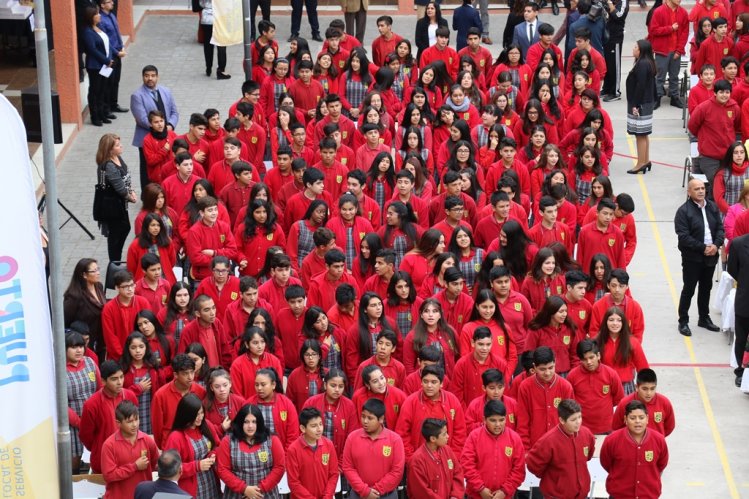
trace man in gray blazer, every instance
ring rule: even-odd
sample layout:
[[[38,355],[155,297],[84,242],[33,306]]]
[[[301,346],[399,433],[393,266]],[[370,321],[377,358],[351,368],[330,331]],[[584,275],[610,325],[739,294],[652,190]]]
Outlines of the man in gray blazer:
[[[148,64],[142,71],[143,85],[134,91],[130,99],[130,109],[136,123],[136,127],[132,144],[139,148],[140,162],[140,182],[141,190],[149,182],[146,171],[146,163],[142,146],[143,140],[150,130],[148,115],[150,111],[159,110],[165,115],[168,129],[175,130],[178,123],[179,114],[171,92],[167,87],[158,85],[159,76],[157,67]]]
[[[514,30],[512,43],[519,45],[522,55],[524,61],[529,47],[539,41],[538,27],[540,23],[537,17],[538,15],[539,5],[531,0],[525,3],[523,14],[525,21],[517,25]]]

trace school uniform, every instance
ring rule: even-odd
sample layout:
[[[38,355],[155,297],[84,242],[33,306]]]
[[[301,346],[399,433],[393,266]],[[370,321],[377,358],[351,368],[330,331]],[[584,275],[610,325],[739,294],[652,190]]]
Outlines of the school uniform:
[[[672,433],[675,427],[675,416],[672,404],[668,398],[658,392],[650,402],[646,402],[639,397],[636,392],[623,398],[616,407],[612,419],[612,427],[614,431],[624,427],[624,416],[626,405],[633,400],[637,400],[644,403],[648,412],[648,428],[656,431],[666,437]]]
[[[545,276],[539,281],[530,275],[526,276],[521,286],[521,292],[528,300],[535,313],[542,309],[548,296],[563,296],[566,292],[566,283],[564,274],[559,273],[550,278]]]
[[[227,416],[232,421],[239,411],[246,403],[243,397],[231,392],[226,402],[221,403],[214,399],[209,410],[207,407],[207,401],[204,401],[205,420],[210,424],[215,435],[221,440],[224,436],[225,432],[222,426],[224,420]]]
[[[344,448],[342,463],[342,472],[351,486],[355,497],[367,497],[372,489],[377,490],[383,499],[395,499],[395,492],[402,479],[405,465],[405,457],[403,443],[399,435],[390,429],[383,428],[380,434],[373,439],[362,429],[357,429],[349,435]]]
[[[518,431],[526,449],[530,449],[541,437],[558,424],[557,405],[564,399],[574,399],[574,393],[572,387],[568,381],[555,374],[550,383],[542,383],[536,375],[523,380],[518,389],[517,399]]]
[[[484,407],[488,400],[485,395],[483,395],[472,400],[468,405],[465,412],[466,424],[469,435],[474,429],[484,426],[484,417],[483,413]],[[503,393],[501,400],[505,406],[506,410],[506,427],[516,431],[517,419],[516,409],[517,401],[513,398]]]
[[[155,289],[152,289],[145,279],[145,277],[140,277],[136,282],[135,294],[147,300],[149,304],[149,309],[157,315],[166,305],[172,285],[167,279],[159,278]]]
[[[307,399],[324,391],[323,383],[319,368],[311,372],[304,366],[300,365],[291,372],[288,377],[285,395],[291,400],[298,412],[302,410]]]
[[[109,359],[117,360],[121,357],[127,337],[134,329],[135,319],[138,313],[143,310],[150,310],[150,305],[147,299],[137,295],[134,295],[129,305],[124,305],[118,296],[108,302],[104,306],[102,310],[101,319],[103,334],[103,338],[107,348],[107,355]]]
[[[237,257],[237,247],[230,227],[227,223],[218,220],[210,227],[200,220],[189,229],[186,240],[187,255],[191,263],[191,276],[197,280],[201,280],[211,276],[211,260],[216,256],[223,256],[235,261]],[[207,249],[215,250],[215,255],[208,256],[201,252]]]
[[[463,499],[465,492],[465,488],[462,468],[456,454],[449,445],[444,446],[432,451],[423,443],[414,453],[409,463],[406,488],[408,496],[429,499]]]
[[[403,403],[396,427],[396,431],[402,437],[407,461],[409,463],[415,450],[424,443],[424,438],[421,433],[422,422],[428,418],[434,418],[446,420],[448,433],[450,437],[448,444],[457,454],[461,454],[466,435],[466,429],[463,409],[460,401],[456,395],[441,389],[438,400],[434,401],[426,398],[422,391],[414,393],[408,396]]]
[[[299,339],[302,335],[302,328],[304,324],[304,311],[300,316],[296,317],[288,306],[275,313],[274,322],[277,337],[280,337],[283,344],[283,354],[284,362],[283,366],[287,369],[292,370],[302,364],[299,357]],[[274,311],[279,309],[275,306],[273,306]]]
[[[581,406],[584,415],[583,424],[595,434],[605,434],[611,432],[612,426],[611,416],[612,410],[621,400],[624,396],[620,378],[614,369],[604,364],[599,364],[598,368],[592,372],[580,365],[572,369],[566,379],[573,387],[575,399]]]
[[[327,271],[314,276],[309,283],[307,301],[308,306],[316,305],[319,306],[324,310],[328,310],[336,304],[335,297],[335,293],[338,287],[343,284],[349,284],[354,288],[356,296],[360,295],[357,283],[353,276],[344,271],[340,278],[334,282],[329,279]]]
[[[227,281],[219,291],[217,284],[213,276],[202,280],[195,293],[195,297],[203,294],[208,296],[213,300],[216,307],[216,314],[217,318],[223,318],[227,308],[230,304],[240,299],[239,279],[233,275],[230,274]]]
[[[178,353],[185,353],[188,347],[193,343],[199,343],[205,348],[207,356],[206,362],[209,368],[221,366],[226,367],[230,366],[234,357],[229,338],[224,329],[222,322],[217,316],[214,322],[206,327],[201,324],[199,319],[191,322],[183,329],[178,349]]]
[[[120,402],[127,400],[137,405],[138,401],[134,393],[130,390],[124,388],[118,395],[112,396],[105,392],[104,388],[100,389],[84,402],[81,414],[79,429],[80,442],[91,452],[90,465],[94,473],[102,473],[102,460],[103,444],[118,429],[115,420],[115,409]]]
[[[488,488],[492,491],[500,490],[505,493],[505,497],[513,497],[517,489],[524,480],[526,475],[525,462],[525,452],[520,437],[514,430],[507,428],[499,435],[493,435],[484,427],[480,427],[473,430],[468,436],[460,458],[464,471],[466,486],[466,495],[471,499],[479,499],[481,490]]]
[[[124,499],[133,497],[137,485],[141,482],[152,480],[152,473],[155,469],[160,453],[152,437],[141,431],[137,432],[135,442],[132,443],[124,438],[119,430],[105,440],[102,447],[101,466],[102,475],[106,483],[106,490],[103,497],[107,499]],[[134,462],[144,455],[150,460],[144,470],[138,470]]]
[[[506,325],[511,332],[513,341],[517,351],[522,352],[526,351],[525,342],[528,333],[526,325],[529,323],[533,316],[532,308],[526,297],[517,291],[511,290],[508,297],[504,301],[498,300],[499,306]]]
[[[312,407],[319,410],[323,419],[323,435],[333,442],[339,461],[342,460],[345,443],[349,434],[354,430],[360,426],[360,419],[357,414],[356,408],[354,404],[349,398],[342,396],[333,404],[328,404],[325,393],[321,393],[310,398],[304,403],[304,407]]]
[[[448,338],[443,331],[438,330],[433,333],[429,333],[424,345],[429,345],[436,344],[439,348],[443,355],[443,367],[446,375],[452,377],[458,355],[458,348],[454,341]],[[412,330],[407,336],[403,344],[403,359],[405,368],[407,373],[411,373],[419,369],[418,364],[418,353],[414,345],[414,333]]]
[[[227,435],[222,442],[217,451],[216,469],[220,479],[225,484],[224,499],[242,499],[247,486],[258,486],[264,497],[272,499],[280,498],[277,486],[284,474],[285,468],[285,454],[283,446],[278,437],[272,435],[263,443],[251,445],[245,440],[237,441],[232,435]]]
[[[624,237],[620,229],[611,223],[606,229],[600,230],[597,226],[597,222],[592,222],[583,226],[578,236],[578,250],[577,259],[583,269],[590,269],[590,263],[594,255],[598,253],[602,253],[609,257],[613,268],[621,268],[626,269],[624,257]]]
[[[283,376],[283,367],[276,356],[268,352],[264,352],[259,359],[257,364],[251,359],[249,353],[243,354],[235,359],[231,364],[230,371],[233,388],[237,394],[249,401],[250,397],[255,396],[255,380],[257,372],[261,369],[270,368],[274,369],[279,378]]]
[[[603,318],[608,309],[615,306],[623,310],[633,337],[642,343],[643,339],[645,326],[642,308],[639,303],[630,296],[625,296],[623,300],[620,304],[616,305],[608,292],[591,306],[590,323],[588,331],[591,337],[597,336],[600,330]]]
[[[200,428],[191,428],[183,430],[175,430],[170,433],[164,446],[165,450],[169,449],[176,450],[182,459],[182,471],[178,483],[179,487],[194,496],[209,499],[216,499],[221,497],[220,485],[213,469],[200,471],[200,461],[215,454],[219,442],[211,424],[208,427],[216,444],[215,445],[201,432]]]
[[[153,434],[155,440],[160,449],[164,449],[164,445],[171,430],[179,401],[183,398],[183,394],[178,391],[174,382],[170,382],[159,389],[155,394],[152,401],[152,416],[151,414]],[[199,399],[204,400],[206,392],[204,388],[194,381],[190,386],[189,393],[196,395]]]
[[[374,354],[373,356],[361,363],[358,368],[354,379],[349,381],[350,383],[353,381],[355,391],[363,387],[363,382],[361,376],[363,369],[371,365],[376,365],[383,373],[389,386],[393,386],[402,390],[403,384],[406,378],[406,370],[403,364],[395,358],[391,357],[387,365],[382,365]]]
[[[365,402],[370,399],[377,399],[383,402],[385,406],[385,410],[384,421],[385,427],[395,431],[406,396],[399,388],[389,386],[383,394],[375,394],[365,387],[360,388],[355,391],[352,397],[352,401],[356,409],[358,418],[361,417],[362,408]]]
[[[303,436],[299,436],[289,447],[286,453],[286,469],[288,484],[294,498],[305,499],[327,498],[334,496],[339,474],[338,459],[337,454],[332,442],[324,436],[317,441],[314,447],[310,446]]]
[[[474,353],[470,352],[462,357],[458,360],[453,371],[453,383],[451,387],[452,391],[456,394],[465,408],[476,398],[484,395],[482,383],[482,374],[488,369],[496,369],[503,373],[506,379],[510,379],[512,373],[508,371],[508,364],[504,359],[492,353],[491,352],[484,363],[479,363]]]
[[[258,296],[267,302],[272,308],[268,310],[274,317],[274,323],[279,324],[276,319],[285,306],[287,308],[287,303],[284,294],[287,288],[292,285],[302,285],[302,281],[295,277],[289,277],[289,278],[285,286],[279,286],[273,278],[260,285],[258,289]]]
[[[622,428],[609,435],[604,441],[600,454],[601,465],[608,473],[606,481],[606,490],[613,497],[634,497],[646,499],[655,499],[661,497],[662,487],[661,476],[668,463],[669,455],[665,437],[656,431],[646,430],[644,437],[639,443],[633,439],[626,428]]]
[[[558,373],[566,373],[579,364],[579,359],[576,353],[578,341],[577,333],[565,324],[561,324],[558,328],[551,325],[538,329],[528,329],[528,335],[525,340],[525,351],[532,351],[541,346],[546,346],[552,349],[555,355],[556,365],[555,371]]]
[[[274,435],[278,437],[284,448],[284,452],[298,438],[300,434],[298,414],[293,404],[289,398],[282,394],[278,393],[274,393],[271,401],[267,402],[260,400],[257,394],[251,396],[245,401],[249,404],[256,405],[263,414],[266,427]]]
[[[579,341],[588,337],[589,326],[591,315],[592,305],[586,298],[582,298],[581,300],[574,302],[568,299],[563,295],[562,297],[567,305],[568,311],[568,316],[572,322],[574,322],[577,327],[577,337]]]

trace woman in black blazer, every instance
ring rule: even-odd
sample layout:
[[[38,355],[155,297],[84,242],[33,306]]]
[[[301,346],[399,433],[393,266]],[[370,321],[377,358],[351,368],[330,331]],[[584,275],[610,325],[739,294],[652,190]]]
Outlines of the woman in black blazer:
[[[417,21],[415,32],[415,44],[418,50],[417,53],[417,64],[419,63],[422,52],[430,46],[429,41],[428,31],[430,24],[433,24],[437,27],[449,27],[448,22],[442,16],[440,6],[433,0],[431,0],[427,5],[425,9],[426,15]]]
[[[652,132],[654,104],[656,100],[656,65],[651,45],[649,41],[643,39],[637,41],[633,49],[633,54],[635,61],[632,69],[626,78],[627,104],[627,133],[636,137],[637,163],[635,167],[626,172],[630,174],[647,173],[652,167],[649,158],[649,136]]]
[[[83,50],[86,57],[85,64],[89,80],[89,86],[87,99],[91,121],[94,126],[102,126],[102,123],[111,123],[110,117],[114,117],[107,107],[108,97],[104,94],[108,91],[107,78],[99,74],[103,66],[111,68],[113,64],[112,53],[108,37],[98,26],[101,18],[97,7],[87,7],[84,13],[85,27],[82,34]]]

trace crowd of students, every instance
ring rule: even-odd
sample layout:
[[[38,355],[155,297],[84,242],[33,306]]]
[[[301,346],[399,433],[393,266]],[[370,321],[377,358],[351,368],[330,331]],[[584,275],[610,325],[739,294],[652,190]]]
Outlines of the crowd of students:
[[[496,62],[481,44],[481,31],[472,29],[460,54],[449,47],[449,29],[437,26],[434,43],[414,59],[409,41],[392,32],[392,19],[382,15],[371,51],[334,26],[325,31],[326,43],[314,63],[305,40],[295,39],[288,57],[279,57],[273,23],[261,20],[253,48],[254,70],[223,124],[218,109],[190,115],[188,133],[177,137],[160,110],[150,112],[151,133],[142,141],[147,177],[124,270],[111,276],[118,295],[106,302],[99,263],[87,257],[78,262],[65,295],[66,342],[74,472],[78,472],[84,447],[91,451],[90,469],[105,476],[108,498],[131,497],[138,482],[149,480],[161,450],[176,449],[183,463],[178,486],[196,498],[224,497],[276,497],[283,474],[294,497],[331,497],[338,482],[356,498],[393,497],[402,484],[410,497],[512,497],[529,470],[541,478],[541,492],[551,497],[586,497],[591,485],[586,463],[594,456],[594,434],[608,434],[600,454],[611,496],[659,497],[661,474],[669,459],[665,438],[676,426],[670,401],[656,390],[657,381],[642,346],[646,323],[625,271],[638,247],[631,195],[615,191],[607,170],[613,154],[613,127],[599,101],[600,83],[606,69],[585,28],[577,31],[567,67],[547,25],[538,26],[539,41],[528,48],[528,63],[517,45],[507,46]],[[101,141],[111,150],[119,141],[108,133]],[[174,267],[181,266],[185,278],[178,281]]]

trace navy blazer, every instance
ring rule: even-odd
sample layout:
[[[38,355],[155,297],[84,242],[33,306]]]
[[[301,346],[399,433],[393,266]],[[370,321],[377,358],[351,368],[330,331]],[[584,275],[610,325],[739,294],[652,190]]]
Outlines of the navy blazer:
[[[150,125],[148,119],[148,112],[158,109],[150,90],[145,85],[141,85],[131,96],[130,103],[130,109],[136,123],[136,127],[133,139],[132,145],[136,147],[142,147],[143,140],[150,130]],[[157,84],[156,90],[158,90],[164,105],[167,123],[176,130],[179,119],[179,114],[172,95],[169,89]]]
[[[155,481],[149,482],[142,482],[138,484],[135,490],[134,499],[152,499],[156,493],[164,493],[180,495],[188,497],[192,497],[191,495],[183,490],[175,483],[169,480],[159,478]]]
[[[86,27],[83,32],[82,36],[83,46],[83,50],[86,56],[85,68],[90,69],[100,70],[102,66],[108,66],[112,60],[111,53],[111,46],[109,52],[107,52],[104,42],[99,34],[92,27]]]
[[[533,40],[528,40],[528,23],[524,21],[516,26],[514,30],[512,43],[519,46],[524,60],[525,60],[529,47],[539,41],[538,28],[541,22],[537,17],[534,28]]]

